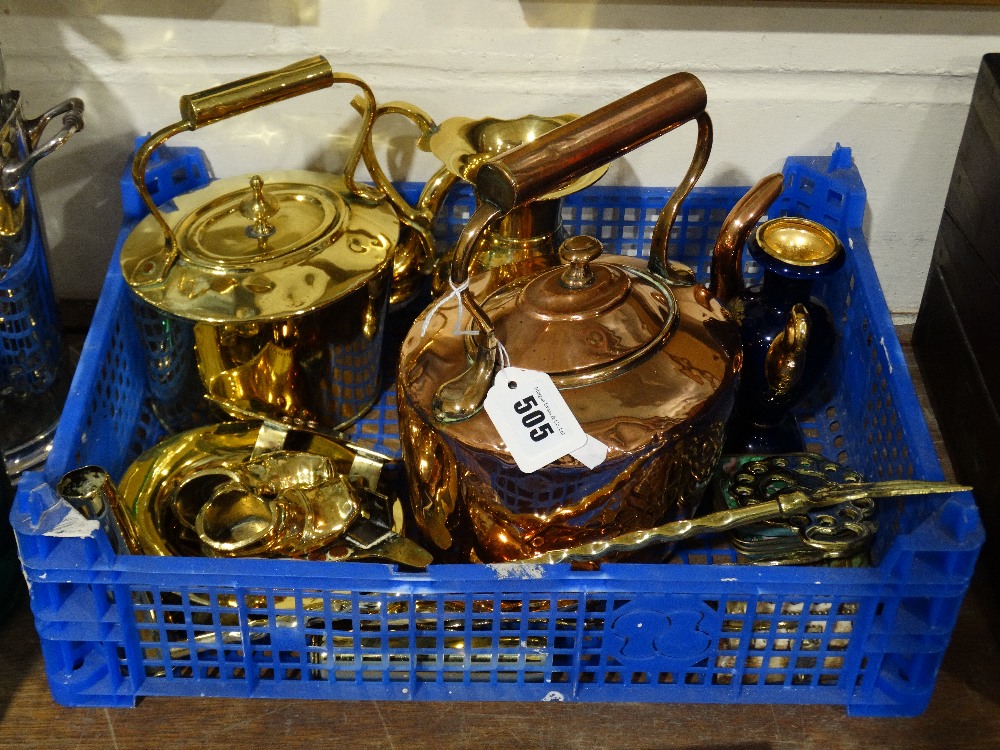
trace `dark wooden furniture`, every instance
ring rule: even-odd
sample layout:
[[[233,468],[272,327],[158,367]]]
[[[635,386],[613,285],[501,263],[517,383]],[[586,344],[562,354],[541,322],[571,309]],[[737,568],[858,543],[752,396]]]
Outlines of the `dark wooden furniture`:
[[[1000,555],[989,538],[1000,533],[1000,332],[1000,126],[1000,54],[984,55],[951,179],[927,281],[913,335],[913,349],[959,481],[972,485],[989,536],[982,555],[994,572],[1000,572]]]

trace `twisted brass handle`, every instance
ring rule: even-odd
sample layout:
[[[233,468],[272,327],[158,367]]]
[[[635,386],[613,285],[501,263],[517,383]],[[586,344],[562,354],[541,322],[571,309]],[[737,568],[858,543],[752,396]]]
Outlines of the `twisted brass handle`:
[[[678,542],[704,534],[723,532],[751,524],[780,518],[789,519],[815,509],[872,498],[959,492],[970,490],[968,486],[939,482],[912,480],[893,480],[884,482],[832,484],[807,494],[799,489],[780,494],[773,500],[749,505],[737,509],[720,511],[689,520],[678,521],[564,549],[550,551],[525,560],[534,563],[553,563],[598,560],[612,553],[637,551],[653,544]],[[807,544],[814,543],[808,526],[796,529]]]

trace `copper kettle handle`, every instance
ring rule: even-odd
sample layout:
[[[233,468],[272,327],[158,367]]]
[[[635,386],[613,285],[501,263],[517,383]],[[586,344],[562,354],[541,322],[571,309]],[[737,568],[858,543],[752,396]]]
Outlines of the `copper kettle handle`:
[[[495,157],[479,168],[476,178],[477,207],[458,241],[450,282],[479,327],[478,349],[475,361],[465,373],[439,387],[432,405],[436,418],[443,422],[459,421],[470,417],[480,409],[491,382],[497,346],[492,323],[470,294],[467,285],[472,250],[481,234],[492,221],[519,205],[537,198],[613,160],[703,114],[707,103],[707,94],[701,81],[691,73],[676,73],[631,93],[620,99],[550,131],[536,139]]]
[[[730,211],[725,220],[714,248],[710,276],[709,289],[722,305],[728,307],[733,300],[741,295],[745,287],[743,279],[742,258],[743,248],[750,232],[780,194],[783,187],[783,174],[775,173],[763,178],[744,195]]]
[[[367,105],[362,113],[363,124],[345,166],[344,177],[349,190],[362,199],[378,202],[384,198],[379,191],[356,182],[354,174],[361,160],[362,148],[373,121],[376,104],[373,92],[363,80],[351,74],[334,72],[324,56],[315,56],[279,69],[261,73],[181,97],[179,104],[181,120],[162,129],[148,138],[135,154],[132,166],[132,178],[140,197],[163,231],[165,241],[164,251],[157,260],[151,259],[139,268],[129,283],[141,285],[161,282],[176,259],[178,251],[176,237],[151,197],[145,183],[145,172],[150,157],[157,147],[176,134],[196,129],[268,105],[340,83],[348,83],[361,87]]]
[[[506,213],[516,206],[537,198],[623,155],[696,117],[706,109],[707,94],[700,80],[691,73],[677,73],[646,86],[618,100],[554,129],[534,140],[492,159],[481,167],[476,177],[477,197]]]

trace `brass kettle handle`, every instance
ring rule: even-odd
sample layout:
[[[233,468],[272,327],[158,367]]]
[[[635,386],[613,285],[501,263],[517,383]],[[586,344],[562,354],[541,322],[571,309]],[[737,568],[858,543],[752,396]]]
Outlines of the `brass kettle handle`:
[[[157,283],[163,280],[178,255],[176,236],[151,197],[145,183],[146,166],[154,150],[172,136],[242,114],[258,108],[340,83],[348,83],[360,87],[364,94],[363,124],[345,166],[344,176],[348,189],[360,198],[379,203],[383,197],[379,191],[356,182],[354,174],[361,160],[362,148],[373,121],[376,104],[373,92],[363,80],[351,74],[334,72],[324,56],[315,56],[280,69],[264,72],[181,97],[179,104],[181,120],[160,130],[148,138],[134,155],[131,173],[136,189],[150,213],[161,227],[164,235],[164,253],[156,260],[151,260],[141,266],[129,283],[140,285]]]
[[[491,222],[519,205],[538,198],[703,114],[707,103],[707,93],[701,81],[693,74],[681,72],[665,77],[594,111],[558,127],[485,163],[478,171],[475,182],[478,206],[464,229],[456,248],[450,283],[479,327],[478,350],[472,366],[457,378],[442,385],[436,393],[432,406],[436,418],[443,422],[461,421],[478,412],[489,389],[496,356],[497,345],[492,322],[471,296],[467,287],[472,252],[479,238]]]
[[[408,204],[385,173],[375,154],[372,139],[374,124],[380,117],[388,115],[400,115],[408,119],[418,127],[420,132],[417,145],[422,151],[429,151],[428,140],[440,128],[427,113],[417,106],[403,101],[393,101],[376,106],[371,124],[362,146],[362,157],[375,184],[395,210],[401,222],[414,232],[420,247],[416,262],[421,265],[433,258],[435,253],[435,240],[433,234],[433,226],[436,210],[443,197],[459,178],[444,167],[440,168],[425,184],[418,198],[416,207]],[[367,106],[362,97],[355,97],[350,103],[363,117]]]

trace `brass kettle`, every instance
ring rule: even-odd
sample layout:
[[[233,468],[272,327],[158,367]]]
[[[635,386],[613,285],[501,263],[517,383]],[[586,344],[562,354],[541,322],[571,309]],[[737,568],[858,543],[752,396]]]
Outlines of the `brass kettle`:
[[[663,79],[482,165],[476,179],[478,207],[462,234],[450,282],[455,298],[429,308],[418,318],[403,344],[397,383],[402,438],[414,521],[441,561],[518,561],[552,550],[646,528],[693,515],[720,456],[726,423],[733,406],[742,359],[738,324],[709,288],[695,283],[691,270],[666,258],[667,242],[677,210],[703,171],[711,146],[711,122],[705,110],[707,96],[698,78],[684,72]],[[572,238],[560,249],[565,264],[512,282],[488,294],[496,269],[468,277],[469,253],[486,227],[511,208],[555,188],[692,119],[698,122],[698,145],[690,168],[659,217],[648,266],[633,258],[600,256],[600,243],[594,238]],[[482,405],[497,370],[499,353],[515,367],[547,372],[586,433],[608,447],[606,459],[592,470],[569,455],[527,475],[520,470]],[[726,220],[733,236],[744,235],[758,218],[743,207]],[[455,335],[456,324],[466,311],[478,328],[474,337]],[[734,282],[724,264],[718,263],[716,286]]]
[[[474,184],[479,168],[493,157],[536,139],[548,132],[577,118],[574,114],[551,116],[526,115],[512,119],[453,117],[437,123],[419,107],[406,102],[391,102],[377,106],[374,120],[386,115],[402,115],[417,125],[420,131],[417,148],[433,153],[443,164],[425,184],[414,207],[408,204],[382,170],[371,142],[372,129],[364,147],[364,157],[374,180],[397,212],[403,225],[400,243],[395,258],[390,306],[402,307],[417,297],[429,275],[431,296],[437,297],[448,291],[448,281],[456,247],[450,247],[439,253],[433,232],[437,218],[454,187],[461,182]],[[593,184],[607,172],[608,165],[604,164],[542,195],[518,204],[484,230],[471,254],[468,271],[474,273],[493,268],[503,269],[493,278],[496,286],[558,264],[558,247],[568,236],[562,225],[562,198]],[[364,101],[357,97],[353,104],[360,113],[364,111]]]
[[[167,430],[174,432],[219,420],[206,406],[213,403],[230,416],[267,418],[295,426],[336,432],[360,417],[378,398],[382,342],[394,251],[399,235],[399,221],[379,190],[356,181],[353,175],[362,158],[362,143],[374,119],[375,99],[368,85],[354,75],[334,72],[325,58],[317,56],[279,70],[263,73],[181,98],[181,120],[150,136],[134,157],[131,176],[150,213],[128,235],[121,250],[121,269],[134,294],[137,322],[148,353],[147,368],[154,409]],[[348,83],[363,89],[362,124],[342,175],[299,170],[286,170],[215,180],[203,188],[175,197],[171,209],[155,205],[144,175],[152,153],[169,138],[284,99],[337,84]]]

